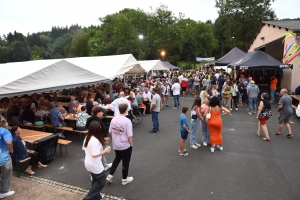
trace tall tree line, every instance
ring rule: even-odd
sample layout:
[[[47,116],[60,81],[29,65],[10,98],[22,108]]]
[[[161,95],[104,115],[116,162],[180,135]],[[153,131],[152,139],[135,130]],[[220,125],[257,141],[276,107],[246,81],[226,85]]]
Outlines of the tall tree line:
[[[100,19],[102,25],[83,28],[78,25],[73,25],[69,27],[52,27],[51,31],[42,32],[24,35],[15,31],[14,33],[9,33],[0,38],[0,63],[44,59],[50,59],[89,56],[101,56],[132,53],[137,59],[145,60],[156,59],[165,59],[176,65],[180,61],[184,61],[195,62],[195,57],[209,57],[211,56],[220,57],[229,51],[233,46],[237,46],[246,51],[247,51],[263,20],[271,20],[276,19],[274,11],[270,9],[271,4],[271,0],[216,0],[216,7],[218,10],[219,16],[214,23],[210,20],[205,22],[197,21],[187,18],[181,12],[178,17],[164,5],[162,5],[151,12],[147,13],[139,9],[124,9],[116,13],[108,15]],[[160,56],[162,51],[166,53],[164,57]],[[138,35],[144,35],[141,40]]]

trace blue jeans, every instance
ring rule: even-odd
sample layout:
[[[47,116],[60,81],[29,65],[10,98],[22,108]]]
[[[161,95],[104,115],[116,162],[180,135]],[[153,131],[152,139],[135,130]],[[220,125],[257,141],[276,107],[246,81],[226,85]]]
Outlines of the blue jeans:
[[[179,96],[181,95],[173,95],[174,101],[174,107],[178,108],[179,106],[180,108],[180,103]]]
[[[100,193],[104,187],[106,183],[106,177],[105,170],[99,174],[95,174],[90,172],[90,173],[92,177],[92,185],[91,189],[90,189],[88,194],[84,197],[84,200],[92,200],[96,199],[98,200],[102,199]]]
[[[152,118],[153,126],[153,130],[158,131],[159,129],[159,125],[158,116],[159,112],[152,111]]]
[[[256,102],[257,98],[252,98],[248,97],[249,107],[249,112],[251,112],[255,111],[256,112],[257,111]]]
[[[202,139],[203,143],[205,143],[209,144],[210,142],[210,136],[207,124],[205,124],[203,120],[200,120],[201,124],[202,134]]]
[[[196,142],[196,136],[198,125],[198,120],[196,119],[191,119],[191,128],[190,141],[190,145],[194,145]]]
[[[271,101],[275,101],[275,92],[276,90],[275,89],[271,89],[270,95],[270,99]]]
[[[12,162],[10,157],[9,159],[4,165],[0,166],[0,173],[1,177],[0,188],[0,193],[5,193],[9,192],[10,186],[11,185],[12,173],[13,169],[12,168]]]

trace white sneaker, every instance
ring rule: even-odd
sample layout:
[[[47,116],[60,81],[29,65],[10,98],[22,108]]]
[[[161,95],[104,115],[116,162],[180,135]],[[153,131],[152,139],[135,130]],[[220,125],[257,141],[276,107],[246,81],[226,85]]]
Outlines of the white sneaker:
[[[199,148],[195,145],[191,145],[190,148],[194,149],[198,149]]]
[[[195,143],[194,145],[198,146],[196,147],[201,147],[201,144],[200,144],[196,142]]]
[[[238,111],[238,108],[236,108],[236,111]]]
[[[213,153],[215,149],[216,148],[212,148],[211,146],[210,151]]]
[[[178,109],[175,107],[173,107],[173,109]]]
[[[180,157],[181,156],[186,156],[184,157],[188,156],[188,153],[186,152],[179,152]]]
[[[186,152],[188,150],[184,149],[183,148],[183,152]],[[178,153],[182,152],[180,150],[180,149],[178,149]]]
[[[232,108],[230,108],[230,111],[232,111]]]
[[[113,179],[113,176],[109,174],[106,179],[108,182],[112,183]]]
[[[203,142],[203,146],[207,146],[207,143],[205,142]]]
[[[0,193],[0,199],[8,197],[14,194],[16,192],[12,191],[9,191],[5,193]]]
[[[222,151],[223,151],[223,146],[217,145],[217,148]]]
[[[108,163],[110,164],[106,164],[108,165],[104,168],[105,170],[106,171],[112,167],[112,163]]]
[[[122,179],[122,185],[125,185],[133,181],[133,177],[127,177],[126,179]]]
[[[65,138],[66,137],[62,134],[64,133],[59,133],[59,137],[61,138]]]

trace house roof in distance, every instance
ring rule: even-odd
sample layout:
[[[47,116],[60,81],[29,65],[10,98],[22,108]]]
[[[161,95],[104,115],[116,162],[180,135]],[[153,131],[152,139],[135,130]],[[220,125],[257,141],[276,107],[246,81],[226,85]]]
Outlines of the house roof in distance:
[[[264,24],[268,24],[280,27],[287,28],[293,30],[300,30],[300,20],[275,20],[273,21],[263,21]]]

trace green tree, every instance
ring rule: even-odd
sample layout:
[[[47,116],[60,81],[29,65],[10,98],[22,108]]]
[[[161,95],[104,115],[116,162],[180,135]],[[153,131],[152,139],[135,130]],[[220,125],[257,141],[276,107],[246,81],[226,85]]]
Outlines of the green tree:
[[[42,47],[35,46],[32,48],[31,55],[31,60],[34,60],[47,59],[51,58],[51,56],[49,52],[47,51]]]
[[[8,58],[9,56],[9,62],[15,62],[26,61],[30,60],[30,50],[29,46],[25,43],[20,41],[15,41],[11,43],[9,47],[9,53]]]
[[[76,32],[78,33],[73,34],[73,37],[71,45],[70,50],[71,57],[79,57],[88,56],[89,54],[88,40],[88,35],[83,32],[83,30],[80,30]],[[68,46],[65,47],[68,48]],[[65,51],[67,51],[66,48]]]
[[[73,39],[71,34],[68,33],[60,37],[56,40],[52,46],[51,51],[51,58],[63,58],[67,57],[68,52],[65,52],[65,47],[71,44],[72,40]]]
[[[231,37],[234,37],[234,41],[241,41],[243,45],[242,49],[246,50],[249,49],[252,40],[259,29],[263,20],[273,20],[277,18],[274,12],[271,7],[272,0],[216,0],[216,6],[218,10],[219,17],[227,18],[227,23],[221,25],[226,27],[229,29]]]

